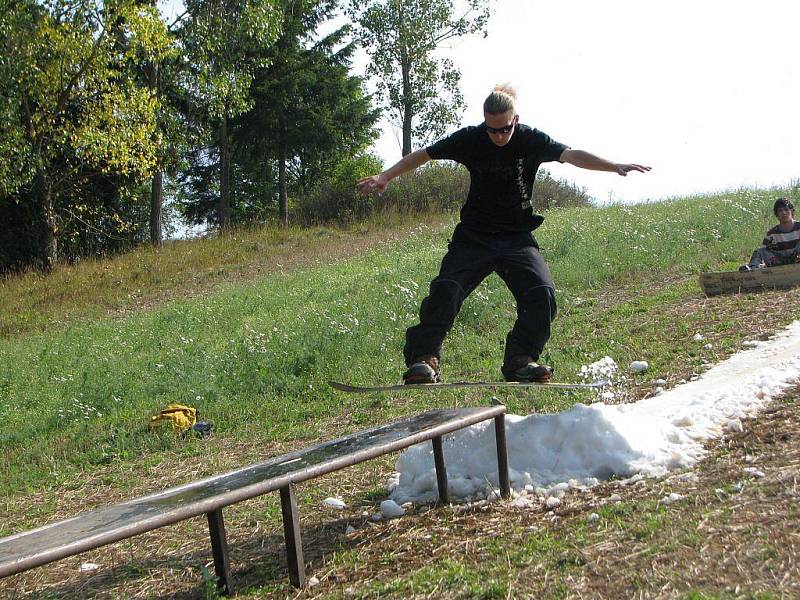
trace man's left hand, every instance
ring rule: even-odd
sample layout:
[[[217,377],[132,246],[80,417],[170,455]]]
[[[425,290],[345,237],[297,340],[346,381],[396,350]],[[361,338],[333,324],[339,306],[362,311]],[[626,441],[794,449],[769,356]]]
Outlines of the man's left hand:
[[[616,171],[619,175],[623,176],[627,176],[627,173],[631,171],[636,171],[644,173],[650,171],[652,167],[635,164],[616,164]]]

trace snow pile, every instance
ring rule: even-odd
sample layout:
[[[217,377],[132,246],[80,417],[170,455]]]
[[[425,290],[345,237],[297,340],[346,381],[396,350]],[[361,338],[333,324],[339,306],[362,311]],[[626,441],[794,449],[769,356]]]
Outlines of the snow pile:
[[[800,321],[796,321],[771,341],[754,344],[711,369],[698,379],[633,404],[579,404],[560,414],[507,415],[506,422],[511,484],[513,488],[556,498],[570,488],[590,486],[610,477],[659,476],[671,470],[691,467],[704,455],[703,442],[728,430],[739,430],[743,418],[752,417],[773,395],[790,386],[800,377]],[[451,497],[465,499],[489,497],[499,485],[493,423],[489,421],[461,430],[443,441]],[[389,485],[391,499],[398,503],[432,501],[438,497],[431,443],[425,443],[410,448],[399,457],[397,465],[398,472]],[[613,361],[606,356],[604,364],[611,370]]]

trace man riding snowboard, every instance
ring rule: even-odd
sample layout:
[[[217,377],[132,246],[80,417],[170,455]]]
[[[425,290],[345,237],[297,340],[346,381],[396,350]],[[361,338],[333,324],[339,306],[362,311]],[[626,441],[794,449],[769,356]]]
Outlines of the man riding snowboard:
[[[449,159],[464,165],[470,173],[470,190],[437,277],[431,282],[429,294],[421,304],[419,324],[407,329],[404,353],[407,370],[402,377],[406,384],[435,383],[440,381],[439,361],[443,340],[452,326],[465,298],[493,271],[501,277],[515,298],[517,306],[517,320],[506,338],[505,355],[501,371],[506,381],[533,382],[550,382],[553,369],[537,362],[551,332],[551,323],[557,312],[553,280],[532,232],[545,220],[532,209],[533,186],[537,170],[542,162],[561,161],[586,169],[614,172],[625,177],[629,171],[647,172],[650,166],[614,163],[587,152],[571,148],[520,122],[515,106],[516,93],[509,85],[500,85],[490,93],[483,105],[484,123],[461,129],[428,147],[411,153],[380,174],[361,178],[356,185],[361,194],[382,193],[391,180],[434,159]]]

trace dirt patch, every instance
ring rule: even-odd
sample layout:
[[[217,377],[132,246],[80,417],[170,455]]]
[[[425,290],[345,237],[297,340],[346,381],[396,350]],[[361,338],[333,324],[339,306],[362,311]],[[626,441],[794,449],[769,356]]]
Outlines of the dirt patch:
[[[782,598],[800,598],[800,503],[800,435],[799,391],[795,389],[746,424],[744,432],[726,436],[710,445],[709,455],[691,476],[679,475],[655,482],[641,495],[636,488],[619,492],[622,503],[648,498],[659,501],[655,511],[665,516],[650,535],[642,536],[640,528],[601,522],[586,544],[580,547],[581,556],[588,566],[577,581],[573,591],[579,597],[677,597],[692,591],[734,597],[750,597],[763,592]],[[679,494],[682,498],[667,505],[663,501],[670,494]]]

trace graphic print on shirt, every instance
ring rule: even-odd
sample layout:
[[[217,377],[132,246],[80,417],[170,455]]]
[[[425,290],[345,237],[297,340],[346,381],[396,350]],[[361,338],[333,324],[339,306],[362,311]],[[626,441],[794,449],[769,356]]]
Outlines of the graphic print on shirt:
[[[525,181],[524,176],[525,161],[522,157],[516,160],[517,166],[517,183],[522,201],[521,206],[522,209],[532,208],[532,205],[530,191]]]

